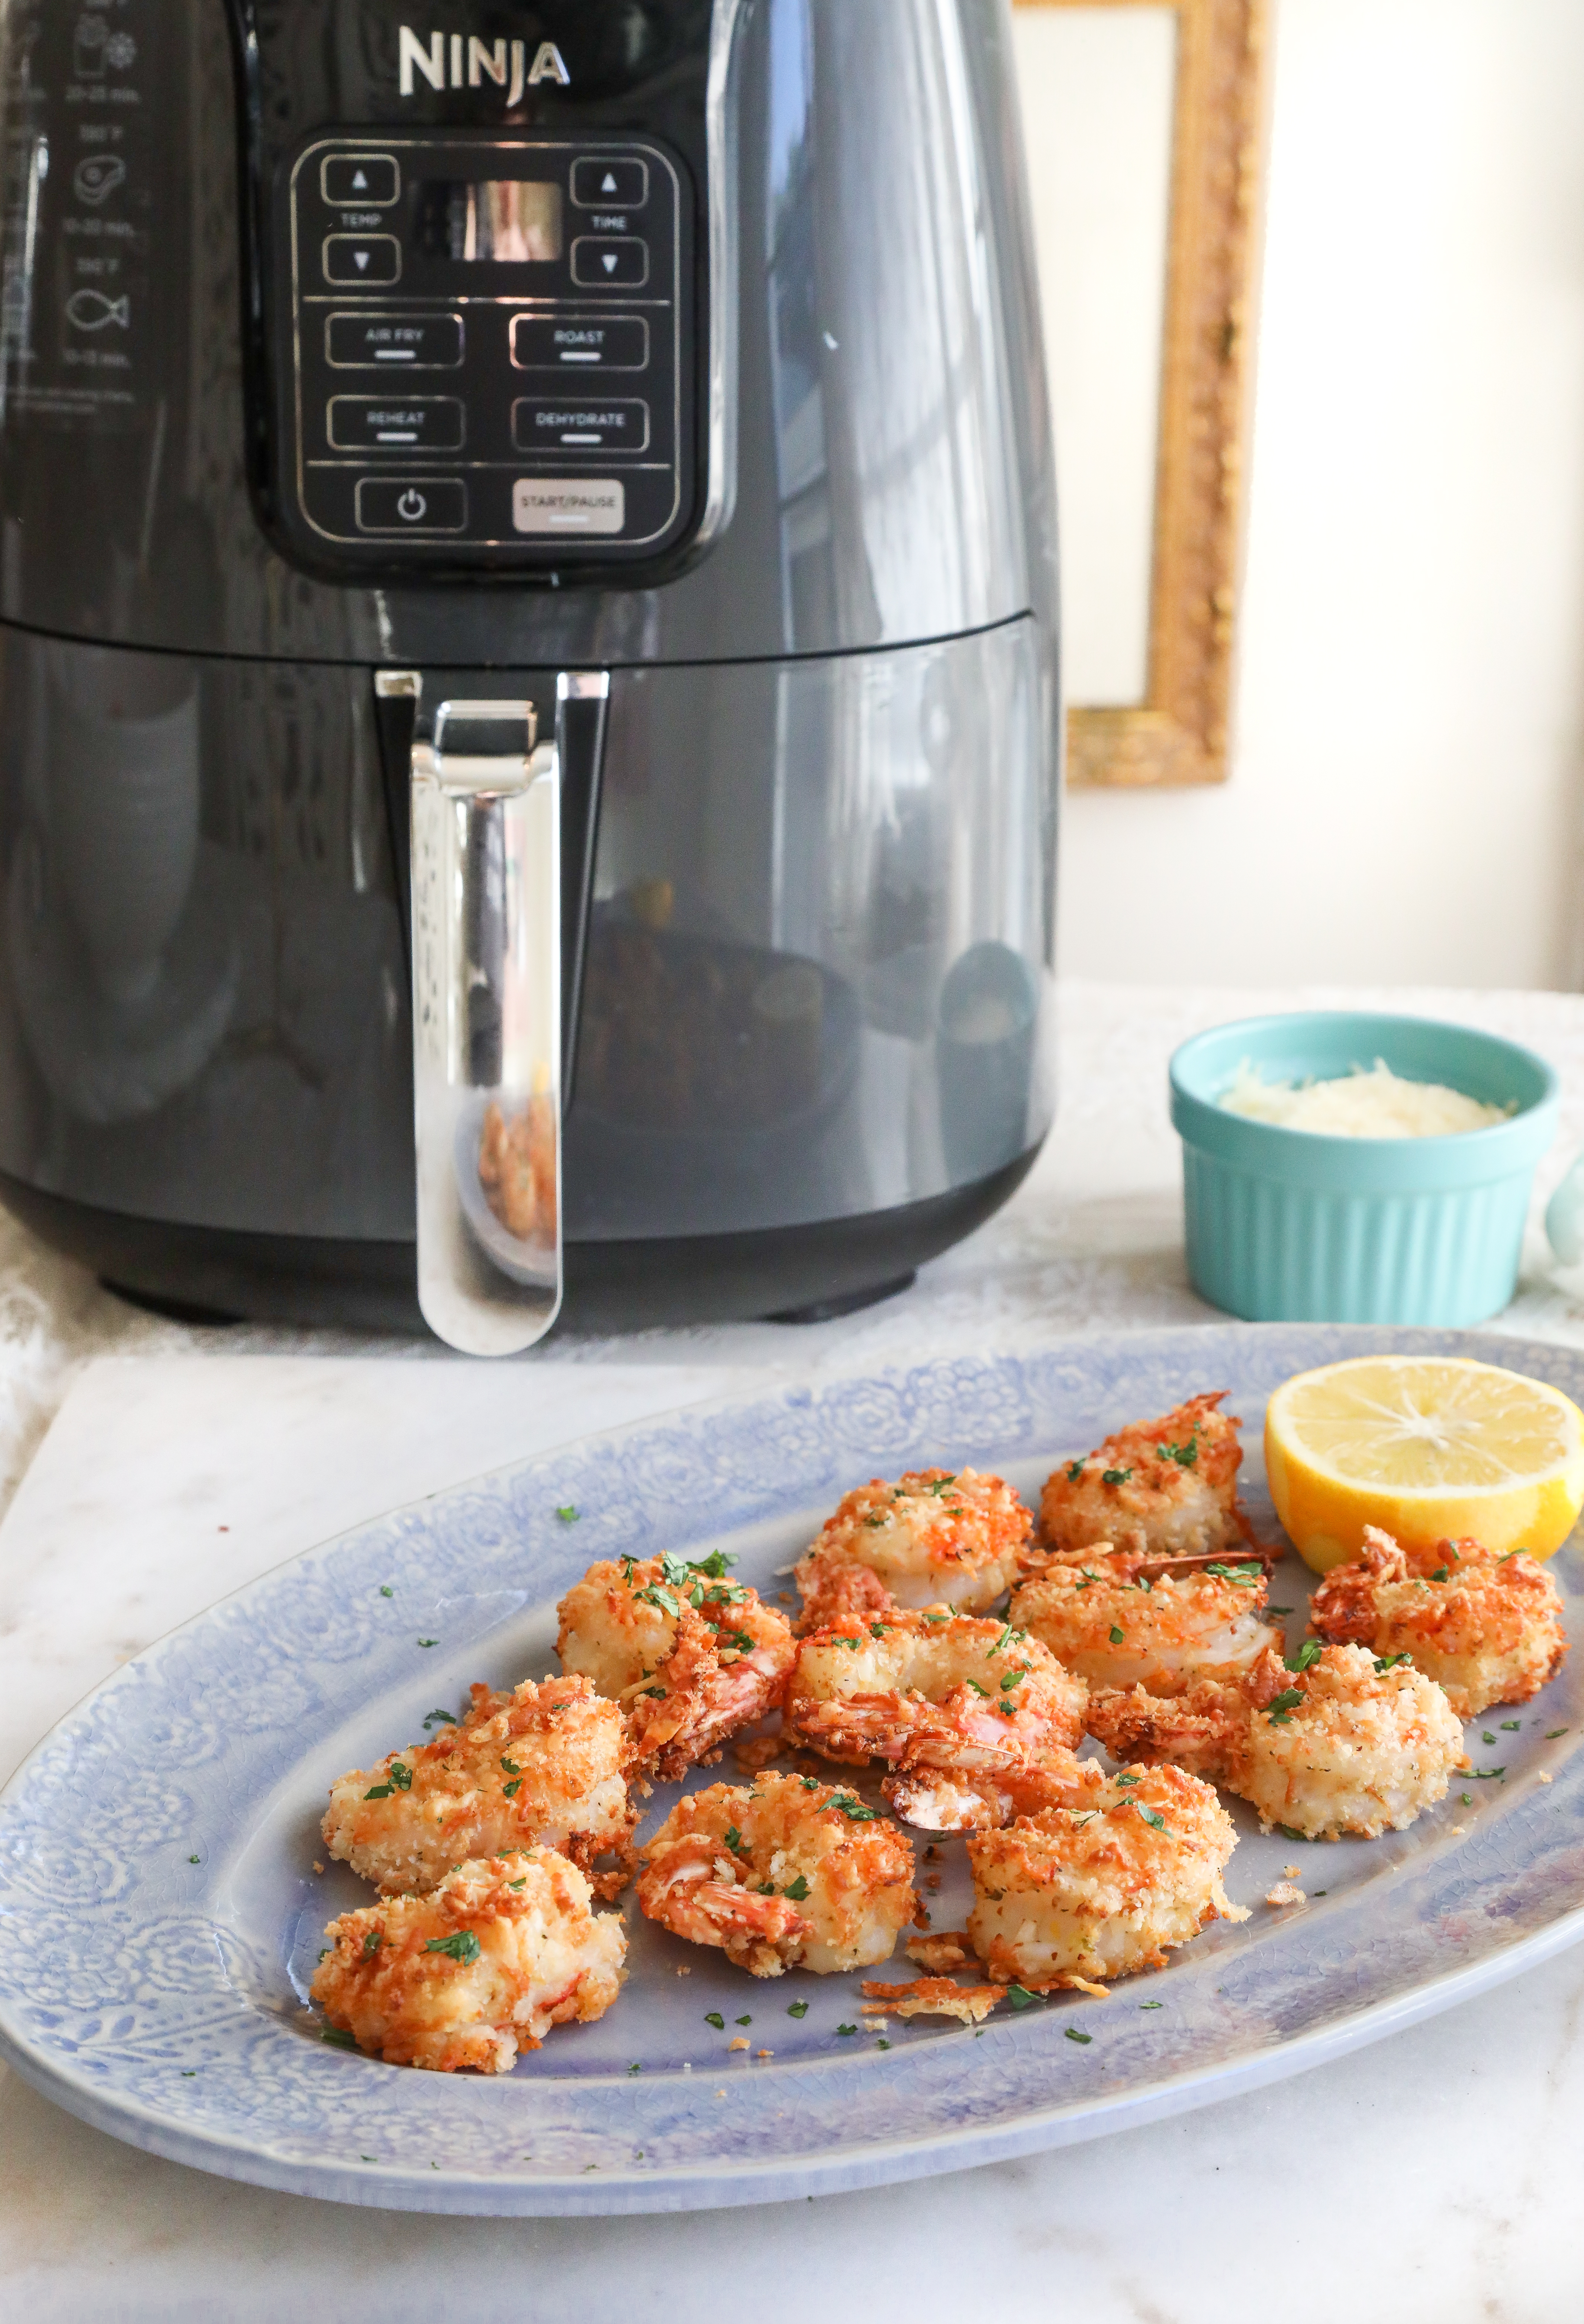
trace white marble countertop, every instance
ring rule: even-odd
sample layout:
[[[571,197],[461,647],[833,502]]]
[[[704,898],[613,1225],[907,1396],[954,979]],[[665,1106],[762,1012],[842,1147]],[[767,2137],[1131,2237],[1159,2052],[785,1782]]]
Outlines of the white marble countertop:
[[[1077,2150],[885,2190],[807,2204],[612,2223],[444,2220],[340,2209],[235,2185],[144,2155],[73,2121],[0,2069],[0,2314],[54,2319],[268,2319],[380,2313],[395,2324],[460,2310],[485,2319],[668,2313],[736,2319],[783,2284],[827,2312],[943,2317],[988,2301],[997,2313],[1114,2324],[1199,2324],[1270,2309],[1290,2324],[1329,2324],[1338,2316],[1569,2324],[1577,2317],[1574,2143],[1584,2132],[1584,1947],[1471,2005],[1299,2080]],[[1176,1148],[1164,1115],[1164,1058],[1186,1033],[1231,1016],[1336,997],[1458,1017],[1532,1042],[1563,1074],[1563,1130],[1537,1185],[1537,1208],[1584,1138],[1584,999],[1542,994],[1181,992],[1088,987],[1064,996],[1063,1116],[1042,1163],[1008,1210],[898,1299],[842,1323],[803,1329],[755,1325],[559,1343],[545,1356],[481,1368],[409,1342],[254,1330],[192,1331],[140,1316],[0,1221],[0,1490],[16,1495],[0,1531],[0,1776],[114,1663],[270,1564],[366,1516],[579,1434],[744,1384],[745,1370],[847,1369],[1080,1330],[1204,1318],[1182,1273]],[[1550,1269],[1536,1234],[1506,1329],[1584,1341],[1584,1281]]]

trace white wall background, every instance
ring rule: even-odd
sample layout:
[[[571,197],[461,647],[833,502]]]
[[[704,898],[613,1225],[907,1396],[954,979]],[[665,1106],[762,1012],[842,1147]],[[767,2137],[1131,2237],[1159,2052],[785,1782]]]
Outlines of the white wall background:
[[[1272,141],[1233,780],[1212,793],[1073,794],[1065,821],[1061,952],[1068,973],[1141,982],[1346,982],[1577,987],[1584,979],[1584,0],[1277,0]]]

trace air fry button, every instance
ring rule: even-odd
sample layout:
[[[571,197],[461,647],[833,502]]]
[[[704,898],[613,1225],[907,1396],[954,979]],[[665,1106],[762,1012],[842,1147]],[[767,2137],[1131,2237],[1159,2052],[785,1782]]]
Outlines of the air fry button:
[[[468,521],[467,488],[460,479],[427,477],[393,478],[362,477],[357,484],[356,507],[357,528],[366,533],[423,535],[462,532]]]

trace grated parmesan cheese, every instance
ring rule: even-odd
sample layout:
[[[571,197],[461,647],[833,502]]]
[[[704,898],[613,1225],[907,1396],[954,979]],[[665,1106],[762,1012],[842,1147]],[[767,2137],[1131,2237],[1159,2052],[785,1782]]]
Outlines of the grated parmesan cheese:
[[[1245,1060],[1219,1102],[1226,1110],[1277,1126],[1329,1136],[1385,1139],[1445,1136],[1491,1126],[1506,1119],[1511,1110],[1487,1104],[1444,1085],[1403,1080],[1377,1060],[1372,1069],[1357,1068],[1335,1079],[1302,1084],[1268,1083]]]

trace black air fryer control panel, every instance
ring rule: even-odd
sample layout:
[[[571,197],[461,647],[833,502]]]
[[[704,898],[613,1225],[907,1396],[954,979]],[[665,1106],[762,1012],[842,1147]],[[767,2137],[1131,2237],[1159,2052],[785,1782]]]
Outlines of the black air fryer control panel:
[[[415,133],[320,133],[281,171],[275,208],[276,350],[279,520],[309,563],[347,570],[475,566],[519,571],[648,564],[675,547],[694,523],[698,464],[692,191],[685,162],[652,137],[424,129]]]

